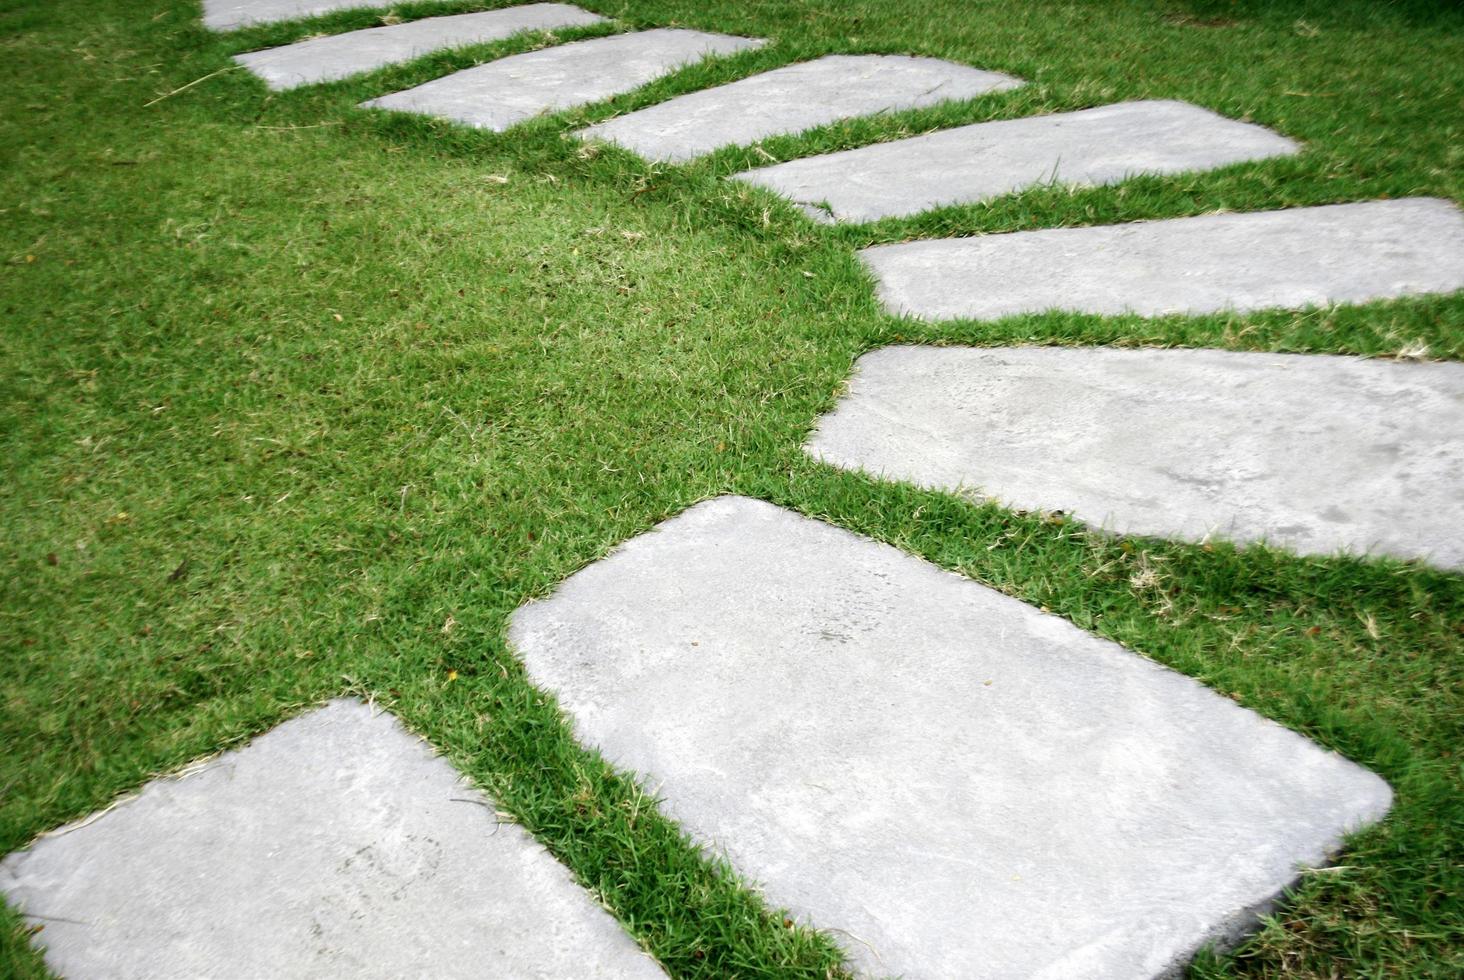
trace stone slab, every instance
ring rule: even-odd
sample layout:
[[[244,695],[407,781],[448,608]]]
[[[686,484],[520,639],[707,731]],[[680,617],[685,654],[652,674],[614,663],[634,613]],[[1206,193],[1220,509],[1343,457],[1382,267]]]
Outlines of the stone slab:
[[[1180,675],[1012,598],[884,545],[756,500],[727,496],[699,504],[569,578],[550,599],[521,607],[511,621],[510,638],[536,683],[556,694],[581,738],[654,789],[665,812],[761,886],[770,903],[791,908],[842,940],[862,972],[899,976],[1134,980],[1171,973],[1204,942],[1233,936],[1305,866],[1324,863],[1344,830],[1380,819],[1391,793],[1378,777]]]
[[[858,253],[877,281],[880,300],[892,312],[929,320],[968,319],[988,320],[1016,314],[1061,310],[1098,314],[1194,314],[1360,302],[1464,289],[1464,215],[1449,201],[1428,197],[1249,213],[1231,213],[1107,226],[1044,230],[878,246]]]
[[[75,978],[369,977],[664,978],[664,973],[548,852],[515,824],[497,824],[491,801],[462,781],[451,766],[387,715],[342,699],[292,721],[180,777],[154,780],[136,798],[44,838],[0,862],[0,892],[27,913],[52,971]]]
[[[940,206],[977,202],[1045,183],[1082,186],[1112,184],[1138,174],[1167,174],[1213,168],[1299,152],[1298,144],[1261,126],[1235,121],[1187,103],[1176,101],[1137,101],[1072,112],[975,124],[881,144],[807,158],[741,173],[733,179],[768,188],[804,206],[823,207],[838,221],[870,221],[893,216],[908,216]]]
[[[582,26],[608,22],[605,18],[569,4],[539,3],[467,14],[430,18],[312,39],[285,46],[238,55],[234,60],[265,81],[270,90],[285,90],[304,85],[333,81],[392,64],[405,62],[438,50],[504,39],[520,32]]]
[[[348,9],[373,8],[387,8],[391,6],[389,0],[202,0],[203,22],[206,27],[220,31],[230,30],[252,25],[305,18]]]
[[[770,136],[796,133],[843,119],[890,111],[914,109],[1018,87],[1024,83],[1005,74],[981,70],[933,58],[884,55],[834,55],[787,66],[720,86],[688,94],[580,130],[580,137],[607,140],[653,160],[682,162],[725,146],[750,144]]]
[[[418,113],[452,120],[476,127],[500,131],[541,113],[562,110],[606,99],[632,90],[704,57],[729,54],[761,46],[765,41],[679,29],[655,29],[581,41],[497,60],[441,78],[414,88],[365,102],[363,106]]]
[[[1304,553],[1367,552],[1428,560],[1447,568],[1464,566],[1464,364],[1395,362],[1340,356],[1192,350],[891,347],[861,357],[847,396],[818,425],[807,450],[830,464],[937,488],[974,490],[1021,509],[1060,511],[1122,533],[1164,536],[1194,541],[1213,536],[1243,542],[1266,541]]]

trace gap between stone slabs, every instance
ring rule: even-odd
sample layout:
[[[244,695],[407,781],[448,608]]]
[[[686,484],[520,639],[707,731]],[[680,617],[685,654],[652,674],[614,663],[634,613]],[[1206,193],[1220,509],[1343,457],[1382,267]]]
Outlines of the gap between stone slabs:
[[[1171,975],[1207,942],[1233,940],[1307,867],[1324,863],[1346,833],[1383,817],[1391,790],[1373,774],[1178,674],[1049,614],[895,549],[760,501],[725,496],[696,505],[567,579],[549,599],[520,607],[511,620],[510,641],[535,683],[556,695],[582,740],[657,789],[663,811],[759,885],[773,905],[788,907],[843,941],[858,970],[901,976],[1133,980]]]
[[[336,700],[183,774],[152,781],[137,797],[40,839],[0,861],[0,891],[27,915],[52,971],[74,977],[483,977],[664,980],[665,973],[521,826],[497,822],[492,802],[393,718],[352,700]]]
[[[1181,101],[1135,101],[1079,111],[981,123],[742,172],[732,179],[770,189],[807,208],[825,208],[824,214],[844,223],[911,215],[940,206],[978,202],[1045,183],[1086,186],[1115,183],[1137,174],[1165,174],[1206,169],[1296,153],[1298,144],[1261,126],[1236,121]]]
[[[981,70],[933,58],[889,55],[830,55],[812,61],[790,65],[716,87],[675,97],[665,102],[593,125],[577,133],[581,138],[607,140],[654,161],[683,162],[725,146],[749,144],[770,136],[794,133],[847,118],[924,107],[1016,88],[1025,83],[1002,73]]]
[[[388,65],[405,62],[439,50],[503,39],[522,32],[609,23],[605,18],[568,4],[540,3],[488,11],[424,19],[302,41],[295,44],[237,55],[234,60],[265,81],[269,89],[278,91],[341,79]]]
[[[206,27],[218,31],[231,30],[246,26],[304,18],[342,10],[368,8],[387,8],[391,6],[390,0],[202,0],[203,22]]]
[[[1261,212],[1217,214],[1115,225],[1030,231],[876,246],[858,253],[876,280],[879,299],[889,312],[929,320],[966,319],[989,320],[1011,315],[1059,310],[1108,315],[1131,313],[1150,316],[1301,307],[1450,292],[1464,288],[1464,217],[1452,202],[1435,198],[1411,198]]]
[[[1089,524],[1120,532],[1201,541],[1213,535],[1243,543],[1263,541],[1306,554],[1368,553],[1423,560],[1448,569],[1464,567],[1464,364],[1398,362],[1336,355],[1284,354],[1195,349],[1159,350],[1041,347],[991,348],[884,347],[860,358],[846,396],[818,424],[805,449],[831,465],[950,491],[972,490],[1019,509],[1067,512]]]
[[[766,41],[689,30],[661,28],[586,40],[500,59],[440,78],[408,90],[364,102],[362,106],[404,111],[448,119],[471,126],[499,131],[539,114],[588,104],[622,94],[706,57],[730,54],[762,46]]]

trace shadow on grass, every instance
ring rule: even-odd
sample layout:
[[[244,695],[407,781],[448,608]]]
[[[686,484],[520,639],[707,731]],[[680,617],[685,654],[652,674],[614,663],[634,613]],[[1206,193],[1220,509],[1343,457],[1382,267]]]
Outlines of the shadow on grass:
[[[1224,26],[1232,22],[1297,20],[1314,27],[1332,26],[1353,28],[1381,26],[1395,24],[1464,27],[1464,3],[1459,0],[1178,0],[1176,16],[1190,19],[1198,26]]]

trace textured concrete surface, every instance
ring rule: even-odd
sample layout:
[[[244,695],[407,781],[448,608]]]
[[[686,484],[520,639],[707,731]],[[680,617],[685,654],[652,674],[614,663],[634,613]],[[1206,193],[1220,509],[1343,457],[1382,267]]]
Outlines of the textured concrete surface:
[[[1079,111],[976,124],[852,150],[806,158],[738,174],[735,179],[766,187],[807,206],[825,205],[838,221],[865,221],[909,215],[939,206],[980,201],[1040,184],[1091,185],[1114,183],[1137,174],[1164,174],[1203,169],[1298,152],[1296,143],[1262,127],[1232,120],[1180,101],[1139,101]]]
[[[650,159],[681,162],[725,146],[749,144],[770,136],[794,133],[847,118],[889,111],[918,108],[1017,87],[1024,83],[1009,76],[931,58],[883,55],[834,55],[769,71],[722,86],[689,94],[591,126],[578,135],[611,141]]]
[[[1380,818],[1391,794],[1379,778],[1187,679],[1011,598],[883,545],[759,501],[726,496],[699,504],[569,578],[552,597],[517,611],[509,635],[536,683],[556,693],[583,739],[656,790],[667,813],[762,886],[766,896],[836,933],[864,972],[902,976],[1129,980],[1164,975],[1209,939],[1231,936],[1297,874],[1296,865],[1323,863],[1342,831]]]
[[[549,854],[517,825],[496,823],[492,803],[459,779],[455,770],[389,716],[344,699],[298,718],[180,778],[156,779],[136,798],[38,841],[0,862],[0,891],[29,914],[51,969],[68,977],[144,978],[371,977],[659,978],[665,975]]]
[[[1153,315],[1303,306],[1365,301],[1464,288],[1464,216],[1450,201],[1416,198],[1252,213],[1222,214],[1109,226],[1034,231],[876,246],[859,254],[877,280],[880,299],[890,311],[926,319],[993,319],[1012,314],[1058,310],[1103,314],[1135,313]]]
[[[544,112],[557,111],[602,100],[634,89],[683,66],[709,56],[729,54],[763,45],[761,40],[677,29],[657,29],[587,40],[505,58],[434,80],[418,87],[363,103],[368,106],[419,113],[453,120],[480,128],[501,130]]]
[[[340,79],[388,65],[408,61],[434,51],[503,39],[524,31],[541,30],[604,23],[606,19],[569,4],[538,3],[483,12],[428,18],[406,23],[317,38],[290,45],[238,55],[234,60],[265,81],[269,88],[279,90]]]
[[[390,0],[202,0],[204,26],[217,30],[230,30],[248,25],[304,18],[348,9],[371,8],[390,8]]]
[[[1365,552],[1428,560],[1448,568],[1464,568],[1464,364],[1409,363],[1336,356],[1193,350],[892,347],[862,356],[847,396],[820,423],[807,449],[826,462],[937,488],[974,490],[1022,509],[1061,510],[1119,532],[1199,540],[1211,535],[1243,542],[1264,540],[1305,553]]]

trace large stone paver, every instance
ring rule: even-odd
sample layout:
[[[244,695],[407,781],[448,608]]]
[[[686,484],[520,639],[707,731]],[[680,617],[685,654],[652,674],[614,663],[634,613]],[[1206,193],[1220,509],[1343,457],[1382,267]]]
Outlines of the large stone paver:
[[[1091,185],[1114,183],[1136,174],[1163,174],[1211,168],[1297,152],[1297,143],[1259,126],[1235,121],[1184,102],[1140,100],[1080,111],[976,124],[846,151],[807,158],[738,174],[734,179],[769,188],[806,206],[825,207],[838,221],[866,221],[913,214],[939,206],[980,201],[1040,184]]]
[[[217,30],[230,30],[251,25],[309,17],[342,10],[364,8],[389,8],[390,0],[202,0],[204,26]]]
[[[994,319],[1014,314],[1060,310],[1099,314],[1191,314],[1366,301],[1464,289],[1464,215],[1451,203],[1442,199],[1417,198],[1250,213],[1220,214],[1118,225],[1032,231],[877,246],[858,253],[877,279],[879,296],[889,311],[925,319]]]
[[[335,80],[392,64],[404,62],[438,50],[503,39],[525,31],[589,25],[607,22],[604,18],[567,3],[538,3],[483,12],[426,18],[412,22],[311,39],[286,46],[236,55],[235,60],[264,81],[274,91]]]
[[[893,347],[862,356],[847,396],[821,421],[807,448],[831,464],[944,489],[970,488],[1022,509],[1060,510],[1120,532],[1200,540],[1212,534],[1243,542],[1264,540],[1305,553],[1371,552],[1464,567],[1464,364],[1405,363],[1340,356],[1185,350],[1034,348],[1001,349]]]
[[[145,978],[374,977],[656,978],[665,976],[552,856],[515,824],[497,824],[491,803],[393,719],[354,701],[337,701],[292,721],[180,778],[156,779],[134,799],[47,837],[0,862],[0,891],[30,915],[52,970],[69,977]]]
[[[1163,975],[1208,940],[1231,936],[1297,876],[1297,865],[1323,863],[1344,830],[1379,819],[1391,796],[1379,778],[1188,679],[1002,594],[884,545],[759,501],[726,497],[701,503],[569,578],[552,597],[517,610],[509,636],[536,683],[556,694],[582,738],[655,789],[665,812],[759,883],[771,903],[792,908],[843,940],[862,971],[914,978],[1142,978]]]
[[[773,70],[721,86],[689,94],[591,126],[578,135],[611,141],[650,159],[681,162],[725,146],[748,144],[773,135],[794,133],[843,119],[888,111],[913,109],[1017,87],[1024,83],[1009,76],[931,58],[883,55],[833,55]]]
[[[678,29],[656,29],[582,41],[501,59],[435,80],[408,90],[368,101],[364,105],[446,118],[480,128],[501,130],[544,112],[561,110],[606,99],[627,92],[702,58],[750,49],[766,43],[760,40]]]

